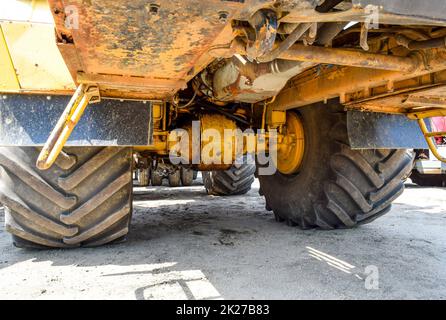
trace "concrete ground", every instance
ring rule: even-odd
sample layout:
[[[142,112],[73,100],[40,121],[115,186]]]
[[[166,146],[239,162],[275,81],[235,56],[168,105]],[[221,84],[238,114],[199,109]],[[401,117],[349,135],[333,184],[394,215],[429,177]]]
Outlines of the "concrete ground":
[[[391,213],[371,224],[352,230],[322,231],[302,231],[274,221],[272,214],[264,210],[264,200],[257,195],[258,183],[248,195],[225,198],[207,196],[202,185],[172,189],[166,187],[154,188],[136,188],[133,223],[127,243],[92,249],[30,251],[18,249],[11,245],[9,236],[3,229],[3,209],[0,213],[0,299],[30,298],[36,299],[260,299],[446,299],[446,188],[425,188],[409,185],[403,196],[397,200]]]

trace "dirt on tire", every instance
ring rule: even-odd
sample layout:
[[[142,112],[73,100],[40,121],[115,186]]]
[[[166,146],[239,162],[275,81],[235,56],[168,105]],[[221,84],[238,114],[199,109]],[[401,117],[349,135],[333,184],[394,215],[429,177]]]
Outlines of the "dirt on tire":
[[[273,210],[277,221],[285,221],[288,225],[297,226],[305,229],[314,227],[324,229],[347,228],[370,222],[388,212],[391,207],[391,203],[404,191],[404,181],[410,173],[413,163],[413,152],[408,150],[354,150],[349,147],[346,124],[346,115],[336,102],[330,102],[331,106],[324,104],[315,105],[299,109],[298,113],[303,122],[305,133],[305,155],[298,173],[285,175],[277,171],[274,175],[267,175],[259,176],[261,192],[265,197],[267,209]]]
[[[132,185],[131,148],[108,147],[104,148],[97,147],[65,148],[63,154],[49,170],[41,171],[36,168],[35,163],[40,150],[33,147],[2,147],[0,151],[0,201],[5,205],[5,222],[6,230],[12,233],[14,244],[20,247],[43,248],[61,248],[85,246],[97,246],[121,239],[127,235],[132,211]]]

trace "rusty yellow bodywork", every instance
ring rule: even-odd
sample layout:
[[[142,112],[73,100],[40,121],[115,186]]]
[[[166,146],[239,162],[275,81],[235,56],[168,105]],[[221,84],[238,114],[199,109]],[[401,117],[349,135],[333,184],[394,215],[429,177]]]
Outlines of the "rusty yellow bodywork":
[[[67,94],[71,93],[76,87],[62,56],[55,42],[54,24],[47,1],[29,1],[1,1],[0,6],[0,66],[2,71],[0,75],[0,91],[5,92]]]
[[[364,17],[364,8],[357,6],[350,8],[343,3],[339,13],[315,14],[311,2],[306,0],[278,4],[273,1],[239,0],[174,0],[159,2],[154,1],[96,0],[5,0],[0,3],[0,62],[4,71],[0,76],[0,91],[5,92],[16,92],[70,94],[80,84],[98,86],[102,97],[125,99],[170,100],[215,59],[229,57],[238,52],[243,53],[243,44],[232,41],[243,32],[231,19],[248,20],[260,8],[274,8],[282,6],[278,19],[281,23],[343,21],[355,19],[360,22]],[[404,51],[389,55],[383,54],[372,45],[368,53],[356,50],[297,45],[281,54],[280,58],[317,64],[321,63],[347,66],[312,68],[294,78],[278,96],[274,103],[268,106],[268,110],[286,110],[339,96],[348,108],[390,113],[403,113],[407,109],[394,101],[397,97],[394,93],[401,89],[402,96],[413,88],[419,89],[419,85],[407,84],[412,78],[415,84],[422,77],[423,84],[437,85],[439,77],[423,77],[436,72],[445,72],[445,49],[435,50],[427,56],[411,55]],[[403,23],[408,23],[392,14],[382,13],[381,19]],[[412,23],[446,24],[412,17]],[[396,45],[392,39],[386,50],[391,50]],[[390,100],[377,100],[392,95]]]
[[[335,3],[336,9],[324,13],[317,11],[313,0],[276,1],[270,0],[180,0],[158,1],[136,0],[6,0],[0,2],[0,91],[6,93],[72,94],[78,88],[95,87],[101,98],[145,100],[152,101],[154,116],[153,145],[143,149],[165,155],[171,150],[167,137],[173,126],[171,122],[178,114],[176,99],[185,92],[192,104],[196,98],[221,108],[235,102],[252,104],[252,109],[263,109],[261,129],[277,128],[281,137],[281,150],[284,172],[296,171],[302,159],[303,146],[293,147],[303,141],[301,128],[297,119],[286,114],[287,110],[338,97],[346,109],[411,115],[422,112],[431,116],[443,114],[446,107],[446,43],[445,20],[437,15],[403,15],[388,11],[380,12],[381,24],[386,23],[380,37],[367,38],[367,8],[357,1],[325,1]],[[345,42],[336,47],[329,43],[313,45],[319,35],[331,22],[362,21],[359,42]],[[270,27],[266,33],[255,29],[251,22],[252,17],[263,19],[262,13],[268,12]],[[218,121],[221,116],[195,115],[218,127],[234,125]],[[413,51],[412,46],[425,45],[430,40],[436,40],[436,45]],[[353,28],[346,31],[338,30],[345,39],[359,30]],[[309,32],[291,41],[293,33],[301,29]],[[228,58],[239,59],[241,67],[236,64],[227,64]],[[293,67],[276,63],[278,60],[290,62]],[[256,126],[250,118],[246,120],[241,121]],[[393,26],[411,25],[406,29]],[[183,115],[192,116],[183,109]],[[289,69],[296,72],[290,77]],[[273,98],[266,104],[265,99]]]
[[[188,82],[215,58],[211,54],[212,48],[227,44],[232,40],[232,29],[227,25],[228,19],[242,4],[235,2],[214,0],[204,1],[182,1],[178,0],[155,3],[139,0],[133,1],[119,0],[113,1],[49,0],[56,25],[58,45],[76,82],[81,83],[93,83],[99,85],[102,96],[127,98],[162,99],[170,97],[180,89],[185,89]],[[73,14],[79,16],[78,27],[66,28],[67,15],[66,8],[77,8]]]
[[[0,75],[0,89],[5,91],[7,90],[14,91],[18,91],[20,88],[20,84],[16,73],[14,67],[9,49],[7,45],[3,30],[0,25],[0,70],[2,71]]]

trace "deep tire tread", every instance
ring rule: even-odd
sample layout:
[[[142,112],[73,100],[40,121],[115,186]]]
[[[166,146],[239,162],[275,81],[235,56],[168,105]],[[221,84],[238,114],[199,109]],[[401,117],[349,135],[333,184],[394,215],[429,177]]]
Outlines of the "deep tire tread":
[[[67,248],[105,244],[125,235],[123,230],[128,230],[132,210],[131,205],[132,184],[131,149],[114,147],[100,148],[96,147],[74,148],[67,148],[58,163],[47,171],[36,170],[35,163],[39,150],[31,147],[16,147],[12,148],[0,148],[0,200],[5,206],[5,220],[6,230],[13,234],[14,244],[19,247],[34,248]]]
[[[320,104],[299,109],[304,121],[305,133],[309,135],[313,147],[307,154],[299,174],[288,176],[277,173],[271,176],[259,176],[261,187],[269,206],[273,209],[275,216],[286,221],[296,222],[300,228],[305,229],[310,227],[324,229],[350,228],[370,222],[390,211],[392,202],[404,191],[404,181],[412,170],[414,154],[411,150],[354,150],[349,147],[346,125],[346,113],[332,112],[331,108]],[[332,129],[320,131],[320,126]],[[332,101],[332,107],[336,107],[337,102]]]
[[[379,153],[363,152],[351,149],[343,143],[340,154],[335,154],[334,157],[341,155],[349,159],[352,166],[349,171],[358,170],[369,181],[368,190],[374,190],[363,193],[356,185],[358,181],[348,178],[337,170],[332,161],[332,171],[336,177],[336,183],[344,192],[352,202],[348,203],[334,200],[340,193],[336,191],[325,190],[325,195],[327,203],[325,215],[334,215],[338,219],[338,223],[330,225],[335,228],[351,228],[357,225],[368,223],[374,220],[384,212],[388,212],[393,201],[401,195],[404,190],[403,180],[408,174],[412,167],[413,156],[411,152],[406,150],[394,150],[389,158],[378,161]],[[327,222],[320,224],[317,218],[314,226],[322,228],[327,228]],[[364,185],[364,180],[360,182]]]
[[[208,194],[220,196],[239,195],[247,193],[251,188],[251,186],[254,181],[255,177],[254,175],[256,170],[255,165],[245,161],[246,155],[242,164],[238,164],[225,171],[219,171],[203,172],[203,182]]]

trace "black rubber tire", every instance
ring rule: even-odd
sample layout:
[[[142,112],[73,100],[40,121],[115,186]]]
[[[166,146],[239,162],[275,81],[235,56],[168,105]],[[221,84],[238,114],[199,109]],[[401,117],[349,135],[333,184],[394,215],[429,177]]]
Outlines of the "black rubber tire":
[[[181,184],[184,186],[190,186],[193,184],[194,178],[193,179],[194,174],[194,170],[182,167],[181,167],[180,171],[181,175]]]
[[[139,168],[137,173],[139,185],[141,187],[145,187],[149,185],[150,183],[150,169],[148,168]]]
[[[151,173],[151,185],[154,186],[161,186],[163,181],[163,175],[158,172],[157,170],[153,170]]]
[[[181,184],[181,177],[180,170],[175,170],[175,172],[169,174],[168,177],[169,186],[172,187],[179,187]]]
[[[194,170],[193,170],[193,180],[196,180],[198,176],[198,171]]]
[[[422,174],[418,172],[418,171],[414,169],[410,177],[412,181],[416,184],[420,186],[431,187],[446,187],[446,174]]]
[[[353,150],[349,147],[346,125],[346,115],[338,103],[332,101],[327,105],[322,103],[298,109],[298,113],[302,119],[305,133],[305,152],[303,161],[299,172],[292,175],[284,175],[277,171],[274,175],[258,175],[261,193],[265,196],[267,209],[273,210],[277,221],[285,221],[288,225],[301,227],[303,229],[314,228],[329,229],[354,227],[360,224],[368,223],[390,211],[391,204],[404,190],[404,181],[410,173],[413,163],[413,152],[406,150]]]
[[[13,243],[18,247],[35,248],[66,248],[84,246],[97,246],[124,239],[128,232],[132,210],[132,149],[114,147],[100,148],[96,147],[66,148],[56,162],[49,170],[41,171],[36,168],[35,163],[40,150],[32,147],[2,147],[0,151],[0,201],[5,207],[5,220],[6,230],[13,234]]]
[[[254,174],[255,174],[256,167],[254,163],[247,163],[247,157],[245,156],[242,164],[232,166],[231,169],[223,171],[203,171],[202,173],[203,183],[206,189],[207,193],[211,195],[222,196],[240,195],[245,194],[251,189],[251,186],[255,178]]]

